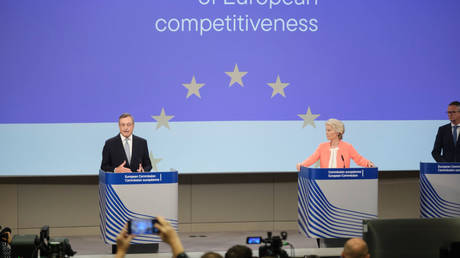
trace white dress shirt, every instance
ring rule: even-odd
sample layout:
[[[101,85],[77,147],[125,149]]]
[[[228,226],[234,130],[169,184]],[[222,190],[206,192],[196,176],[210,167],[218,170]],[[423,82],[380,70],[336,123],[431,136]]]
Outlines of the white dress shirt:
[[[339,148],[337,147],[333,148],[330,148],[330,153],[329,168],[337,168],[337,153]]]
[[[127,138],[128,139],[128,143],[130,151],[131,159],[132,157],[132,138],[133,138],[132,134],[128,137],[124,137],[120,132],[120,136],[122,141],[123,147]],[[130,161],[126,162],[129,163],[130,163]]]

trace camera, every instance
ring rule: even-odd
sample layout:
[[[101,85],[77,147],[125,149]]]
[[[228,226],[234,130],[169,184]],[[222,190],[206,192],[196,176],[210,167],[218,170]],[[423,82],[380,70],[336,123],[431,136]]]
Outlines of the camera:
[[[157,219],[133,219],[128,221],[128,234],[133,234],[137,235],[146,234],[157,234],[159,233],[158,229],[154,227],[155,223],[159,223]]]
[[[247,237],[246,244],[265,244],[259,247],[259,257],[272,257],[287,258],[289,257],[286,251],[282,249],[283,243],[287,238],[287,232],[282,231],[279,236],[272,236],[272,232],[267,232],[267,238],[263,239],[262,237],[258,236],[251,236]]]
[[[52,258],[61,258],[73,256],[76,252],[72,250],[68,239],[62,238],[50,238],[49,230],[49,226],[43,226],[40,232],[40,236],[36,235],[15,235],[12,240],[11,245],[11,257],[14,258],[18,257],[29,258],[45,257]]]

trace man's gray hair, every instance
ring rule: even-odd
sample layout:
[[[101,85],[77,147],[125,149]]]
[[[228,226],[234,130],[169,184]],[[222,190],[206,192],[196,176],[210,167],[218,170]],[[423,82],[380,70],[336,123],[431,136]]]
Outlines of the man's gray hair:
[[[124,118],[129,117],[132,119],[132,120],[134,124],[134,119],[132,115],[129,113],[124,113],[119,116],[119,121]]]

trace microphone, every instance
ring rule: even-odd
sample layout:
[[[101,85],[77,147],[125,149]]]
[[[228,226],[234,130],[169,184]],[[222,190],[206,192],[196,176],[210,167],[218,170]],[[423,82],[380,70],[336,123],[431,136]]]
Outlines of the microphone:
[[[346,168],[344,158],[342,154],[341,153],[341,158],[344,164],[344,167],[342,168]]]

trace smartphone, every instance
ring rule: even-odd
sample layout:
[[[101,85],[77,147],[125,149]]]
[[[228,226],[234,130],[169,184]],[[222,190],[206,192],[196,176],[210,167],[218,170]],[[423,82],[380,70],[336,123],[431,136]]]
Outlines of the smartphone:
[[[133,234],[137,235],[146,234],[159,234],[158,229],[154,228],[155,223],[159,223],[157,219],[133,219],[128,221],[128,234]]]
[[[258,237],[251,236],[253,237],[247,237],[247,239],[246,243],[249,244],[261,244],[262,242],[262,237],[258,236]]]

